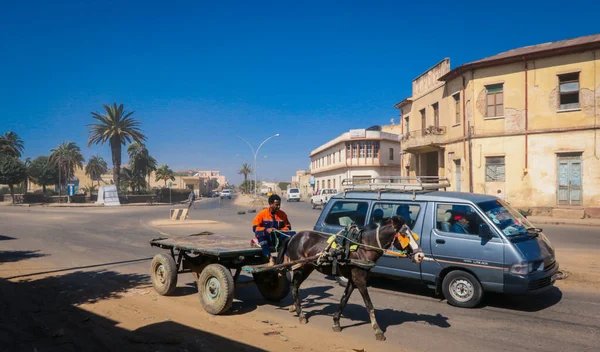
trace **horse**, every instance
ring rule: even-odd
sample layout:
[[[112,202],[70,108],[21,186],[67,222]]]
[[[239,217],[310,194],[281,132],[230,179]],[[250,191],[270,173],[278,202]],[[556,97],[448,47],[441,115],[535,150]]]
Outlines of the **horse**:
[[[384,218],[380,225],[370,224],[362,230],[362,240],[356,251],[350,252],[349,259],[370,261],[375,262],[383,255],[385,251],[393,245],[398,249],[402,250],[401,241],[407,243],[406,250],[409,258],[419,264],[424,258],[423,252],[419,247],[404,219],[398,215],[390,218]],[[333,317],[334,323],[333,328],[334,332],[341,332],[340,317],[343,310],[354,289],[357,287],[362,296],[370,318],[377,340],[384,341],[385,337],[376,320],[374,309],[367,288],[367,282],[368,268],[346,264],[339,267],[338,275],[348,278],[348,283],[338,309]],[[328,248],[328,236],[315,231],[302,231],[285,241],[279,249],[279,254],[287,253],[286,261],[294,261],[317,256]],[[292,293],[294,304],[289,307],[290,312],[298,315],[300,324],[307,324],[307,319],[302,311],[299,293],[300,286],[315,269],[326,275],[332,275],[333,266],[312,265],[315,263],[309,263],[292,270]]]

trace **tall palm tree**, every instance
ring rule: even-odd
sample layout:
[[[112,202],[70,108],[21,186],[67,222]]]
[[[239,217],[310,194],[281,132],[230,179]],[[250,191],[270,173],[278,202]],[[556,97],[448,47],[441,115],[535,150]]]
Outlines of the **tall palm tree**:
[[[98,189],[100,185],[101,176],[106,173],[108,169],[106,161],[101,157],[97,155],[90,157],[85,168],[85,174],[89,176],[92,181],[98,181]]]
[[[90,124],[88,147],[94,144],[103,144],[108,141],[110,145],[113,165],[113,180],[118,189],[119,183],[121,160],[121,146],[134,141],[140,143],[147,139],[140,129],[141,123],[131,116],[135,111],[129,112],[123,109],[123,104],[117,106],[116,102],[111,106],[103,105],[106,112],[104,115],[97,112],[92,112],[91,115],[98,123],[94,124]]]
[[[83,164],[85,160],[78,145],[74,142],[69,141],[61,143],[58,147],[51,149],[51,153],[49,161],[53,165],[57,165],[62,175],[65,175],[65,178],[61,180],[61,185],[67,183],[73,177],[76,167],[83,170]]]
[[[148,149],[146,148],[144,144],[136,142],[132,142],[127,149],[130,161],[130,165],[134,174],[142,178],[148,177],[148,187],[150,184],[150,176],[152,171],[156,171],[157,165],[157,161],[153,157],[149,155]]]
[[[0,135],[0,154],[3,154],[13,156],[17,158],[20,158],[24,149],[24,145],[23,140],[15,133],[11,131],[4,133],[4,135]]]
[[[167,181],[169,180],[174,181],[175,179],[174,172],[165,164],[158,168],[156,172],[156,179],[155,181],[163,180],[165,183],[165,188],[167,185]]]
[[[252,173],[252,169],[250,164],[246,163],[244,163],[238,173],[239,174],[243,174],[244,176],[244,185],[246,189],[247,187],[247,181],[248,175]]]

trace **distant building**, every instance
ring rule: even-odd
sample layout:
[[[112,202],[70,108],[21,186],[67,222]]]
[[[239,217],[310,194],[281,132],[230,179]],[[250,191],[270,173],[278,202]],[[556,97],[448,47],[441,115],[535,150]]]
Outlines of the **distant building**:
[[[384,176],[400,176],[400,135],[394,133],[384,132],[380,126],[374,126],[368,129],[356,129],[346,132],[313,150],[310,155],[310,172],[314,179],[314,189],[333,188],[340,190],[343,179],[349,179],[356,183],[373,177]]]

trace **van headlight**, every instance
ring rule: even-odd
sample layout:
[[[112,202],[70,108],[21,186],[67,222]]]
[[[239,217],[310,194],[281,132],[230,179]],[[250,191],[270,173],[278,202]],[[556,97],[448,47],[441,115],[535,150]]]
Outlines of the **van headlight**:
[[[529,263],[525,262],[526,263],[520,263],[512,265],[509,272],[514,275],[526,275],[530,273],[534,270],[533,267],[533,263]]]

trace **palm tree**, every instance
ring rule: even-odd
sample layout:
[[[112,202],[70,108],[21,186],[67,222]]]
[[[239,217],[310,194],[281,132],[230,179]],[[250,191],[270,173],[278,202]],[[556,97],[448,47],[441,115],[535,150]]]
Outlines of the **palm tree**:
[[[90,157],[85,168],[85,174],[89,176],[92,181],[98,181],[98,189],[100,184],[101,176],[108,171],[107,162],[101,157],[97,155]]]
[[[51,149],[51,153],[49,161],[52,165],[57,165],[61,173],[65,175],[64,183],[66,184],[73,177],[76,167],[82,169],[85,160],[81,153],[80,147],[75,142],[67,141],[58,146],[57,148]],[[61,187],[63,182],[61,181]]]
[[[24,149],[24,145],[23,140],[15,133],[11,131],[4,133],[4,135],[0,135],[0,154],[3,154],[13,156],[17,158],[20,158]]]
[[[174,181],[175,179],[174,172],[165,164],[158,168],[156,172],[156,179],[155,181],[163,180],[165,183],[165,187],[167,187],[167,181],[169,180]]]
[[[130,144],[127,150],[130,160],[130,165],[134,174],[139,177],[143,178],[148,177],[148,187],[150,184],[150,176],[152,171],[156,171],[157,165],[157,161],[153,157],[149,155],[148,149],[141,143],[135,142]]]
[[[89,148],[93,144],[103,144],[108,141],[110,145],[113,165],[113,177],[114,183],[118,189],[119,183],[121,160],[121,146],[134,141],[140,143],[147,139],[140,129],[140,122],[130,116],[136,111],[129,112],[123,109],[123,104],[117,106],[116,102],[111,106],[103,105],[107,114],[102,114],[95,112],[91,113],[92,117],[100,123],[94,124],[89,124],[90,128],[90,135],[88,144]]]
[[[247,181],[248,175],[252,173],[252,170],[251,165],[247,164],[249,163],[244,163],[238,173],[239,174],[243,174],[244,176],[244,183],[243,183],[246,187],[247,188]],[[247,189],[245,190],[247,191]]]

